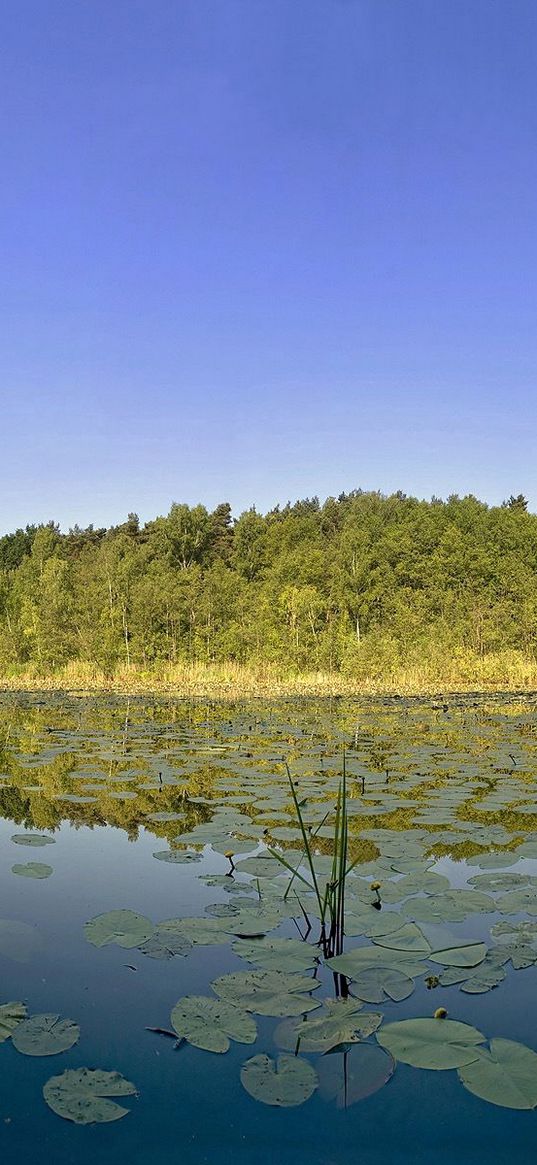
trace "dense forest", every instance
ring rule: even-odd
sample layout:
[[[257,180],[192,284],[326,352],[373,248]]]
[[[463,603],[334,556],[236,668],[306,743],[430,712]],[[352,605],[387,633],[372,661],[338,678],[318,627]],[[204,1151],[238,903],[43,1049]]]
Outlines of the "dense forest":
[[[515,652],[531,662],[537,654],[537,515],[530,514],[522,494],[492,508],[472,496],[422,501],[400,493],[390,496],[357,490],[323,502],[311,497],[261,515],[254,507],[234,519],[226,502],[210,512],[202,505],[173,504],[168,514],[141,525],[136,514],[112,529],[75,528],[63,534],[54,522],[19,530],[0,538],[0,671],[6,676],[29,672],[39,676],[56,672],[71,661],[92,665],[108,676],[123,667],[153,670],[179,663],[211,664],[226,661],[252,666],[272,664],[287,672],[338,672],[345,676],[379,675],[428,659],[481,659],[492,653]]]

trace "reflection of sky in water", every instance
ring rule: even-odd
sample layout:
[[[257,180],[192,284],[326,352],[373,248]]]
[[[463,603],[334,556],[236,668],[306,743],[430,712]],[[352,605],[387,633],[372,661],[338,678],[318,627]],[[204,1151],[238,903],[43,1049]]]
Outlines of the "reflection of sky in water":
[[[37,926],[43,942],[41,953],[23,965],[0,956],[3,1000],[24,998],[31,1013],[56,1011],[81,1023],[80,1045],[60,1056],[36,1059],[18,1054],[8,1041],[0,1047],[1,1080],[0,1123],[4,1162],[40,1159],[55,1165],[121,1165],[163,1165],[168,1162],[273,1165],[438,1165],[508,1165],[533,1162],[537,1115],[488,1106],[462,1088],[454,1072],[425,1072],[399,1064],[390,1085],[347,1112],[339,1112],[315,1097],[301,1108],[286,1111],[257,1104],[241,1088],[239,1074],[242,1061],[260,1051],[274,1052],[270,1035],[279,1020],[258,1017],[258,1042],[246,1048],[234,1044],[224,1057],[184,1047],[176,1051],[171,1040],[146,1031],[147,1026],[168,1027],[171,1007],[183,993],[206,994],[214,976],[245,966],[227,945],[195,948],[187,958],[161,962],[115,946],[96,949],[84,941],[83,922],[98,913],[121,906],[146,914],[153,920],[202,913],[207,903],[230,900],[219,888],[202,885],[199,874],[226,872],[227,860],[206,847],[202,861],[191,868],[154,861],[152,854],[167,843],[143,827],[134,843],[119,828],[61,825],[54,845],[39,850],[17,846],[9,840],[22,826],[0,821],[0,915]],[[487,1035],[517,1040],[537,1049],[536,968],[509,974],[499,989],[480,996],[465,995],[456,987],[429,991],[421,980],[410,999],[381,1007],[387,1020],[431,1014],[438,1005],[447,1006],[450,1016],[474,1024]],[[43,1083],[52,1075],[80,1065],[118,1070],[139,1087],[140,1097],[125,1101],[131,1114],[116,1124],[79,1128],[51,1114],[40,1095]],[[493,915],[472,915],[462,923],[445,925],[455,935],[488,940]],[[461,888],[480,868],[441,856],[434,867]],[[34,881],[11,874],[14,862],[47,861],[55,870],[47,881]],[[521,859],[516,872],[537,873],[537,861]],[[291,923],[278,933],[294,933]]]

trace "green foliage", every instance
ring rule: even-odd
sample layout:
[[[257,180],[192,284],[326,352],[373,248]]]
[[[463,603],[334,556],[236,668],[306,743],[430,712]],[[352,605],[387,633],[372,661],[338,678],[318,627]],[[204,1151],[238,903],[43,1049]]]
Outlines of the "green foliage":
[[[252,508],[233,521],[228,503],[221,503],[211,514],[204,506],[173,503],[169,513],[141,526],[136,513],[112,529],[76,528],[63,535],[55,525],[31,526],[0,538],[0,669],[4,672],[28,670],[43,677],[75,661],[111,673],[120,667],[156,668],[177,663],[275,665],[287,672],[339,672],[358,681],[388,681],[403,670],[426,666],[432,674],[456,673],[460,680],[485,672],[487,658],[534,661],[537,620],[537,516],[529,513],[521,493],[498,507],[489,507],[472,496],[427,502],[397,494],[389,496],[357,490],[321,504],[313,497],[262,515]]]

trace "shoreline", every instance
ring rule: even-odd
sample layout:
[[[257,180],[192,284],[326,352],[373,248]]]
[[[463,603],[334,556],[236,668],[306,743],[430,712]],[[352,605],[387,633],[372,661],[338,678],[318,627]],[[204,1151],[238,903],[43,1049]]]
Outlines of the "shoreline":
[[[474,695],[478,697],[502,694],[523,697],[537,692],[537,665],[528,666],[526,675],[508,675],[505,668],[499,668],[497,674],[477,675],[426,673],[426,669],[401,670],[385,680],[354,678],[338,674],[318,672],[284,675],[276,669],[248,668],[236,665],[208,666],[193,665],[189,667],[175,666],[159,673],[133,668],[107,675],[97,669],[69,666],[49,676],[26,673],[18,675],[0,676],[0,693],[84,693],[90,695],[144,696],[207,699],[244,699],[408,697],[435,698]]]

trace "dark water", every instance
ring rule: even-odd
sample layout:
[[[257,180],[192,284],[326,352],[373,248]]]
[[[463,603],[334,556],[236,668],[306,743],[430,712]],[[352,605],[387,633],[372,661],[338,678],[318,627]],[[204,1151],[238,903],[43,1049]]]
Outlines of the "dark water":
[[[207,704],[26,696],[4,698],[0,707],[1,772],[0,805],[0,916],[35,927],[40,947],[23,963],[1,954],[2,1000],[24,999],[31,1014],[57,1012],[80,1023],[80,1043],[54,1058],[19,1054],[9,1040],[0,1045],[2,1161],[11,1162],[39,1159],[59,1165],[195,1163],[310,1165],[416,1165],[529,1163],[535,1156],[537,1115],[487,1104],[462,1088],[455,1071],[422,1071],[400,1063],[386,1087],[342,1112],[315,1094],[304,1106],[286,1110],[257,1103],[241,1086],[240,1066],[259,1051],[274,1054],[272,1034],[279,1020],[258,1016],[258,1040],[248,1047],[233,1043],[226,1055],[214,1055],[145,1030],[149,1026],[170,1027],[170,1009],[183,994],[209,994],[214,976],[246,966],[228,945],[194,947],[188,957],[161,961],[112,945],[97,949],[85,940],[85,921],[109,909],[127,908],[156,920],[203,913],[207,904],[230,899],[219,887],[205,886],[199,875],[228,872],[228,859],[205,844],[202,861],[191,866],[168,864],[152,857],[180,833],[210,819],[218,803],[229,803],[260,823],[250,839],[255,853],[270,813],[254,805],[282,788],[282,756],[299,776],[302,790],[334,781],[344,746],[363,811],[352,819],[357,844],[374,870],[375,840],[363,835],[380,830],[416,837],[455,887],[482,870],[474,861],[495,851],[502,871],[509,848],[536,838],[537,815],[519,809],[537,799],[537,724],[533,700],[465,698],[449,707],[429,701],[296,701]],[[515,973],[510,966],[505,981],[487,994],[467,995],[454,986],[430,992],[419,979],[414,994],[402,1002],[382,1004],[386,1021],[430,1014],[441,1003],[452,1017],[474,1024],[488,1036],[503,1036],[537,1049],[536,966]],[[116,1069],[136,1084],[139,1095],[125,1100],[130,1115],[114,1123],[79,1127],[55,1115],[43,1101],[42,1086],[50,1076],[81,1066]],[[454,933],[490,941],[490,926],[500,915],[478,914],[450,926]],[[12,874],[14,862],[49,862],[53,875],[40,881]],[[26,829],[49,833],[56,844],[30,850],[9,840]],[[537,861],[513,850],[513,870],[537,873]],[[176,822],[150,822],[148,813],[180,813]],[[293,826],[278,806],[273,821]],[[290,921],[275,933],[297,936]],[[88,802],[62,800],[66,796],[95,796]],[[122,791],[137,793],[123,801],[110,795]],[[422,824],[432,807],[435,822]],[[84,794],[82,785],[102,786]]]

